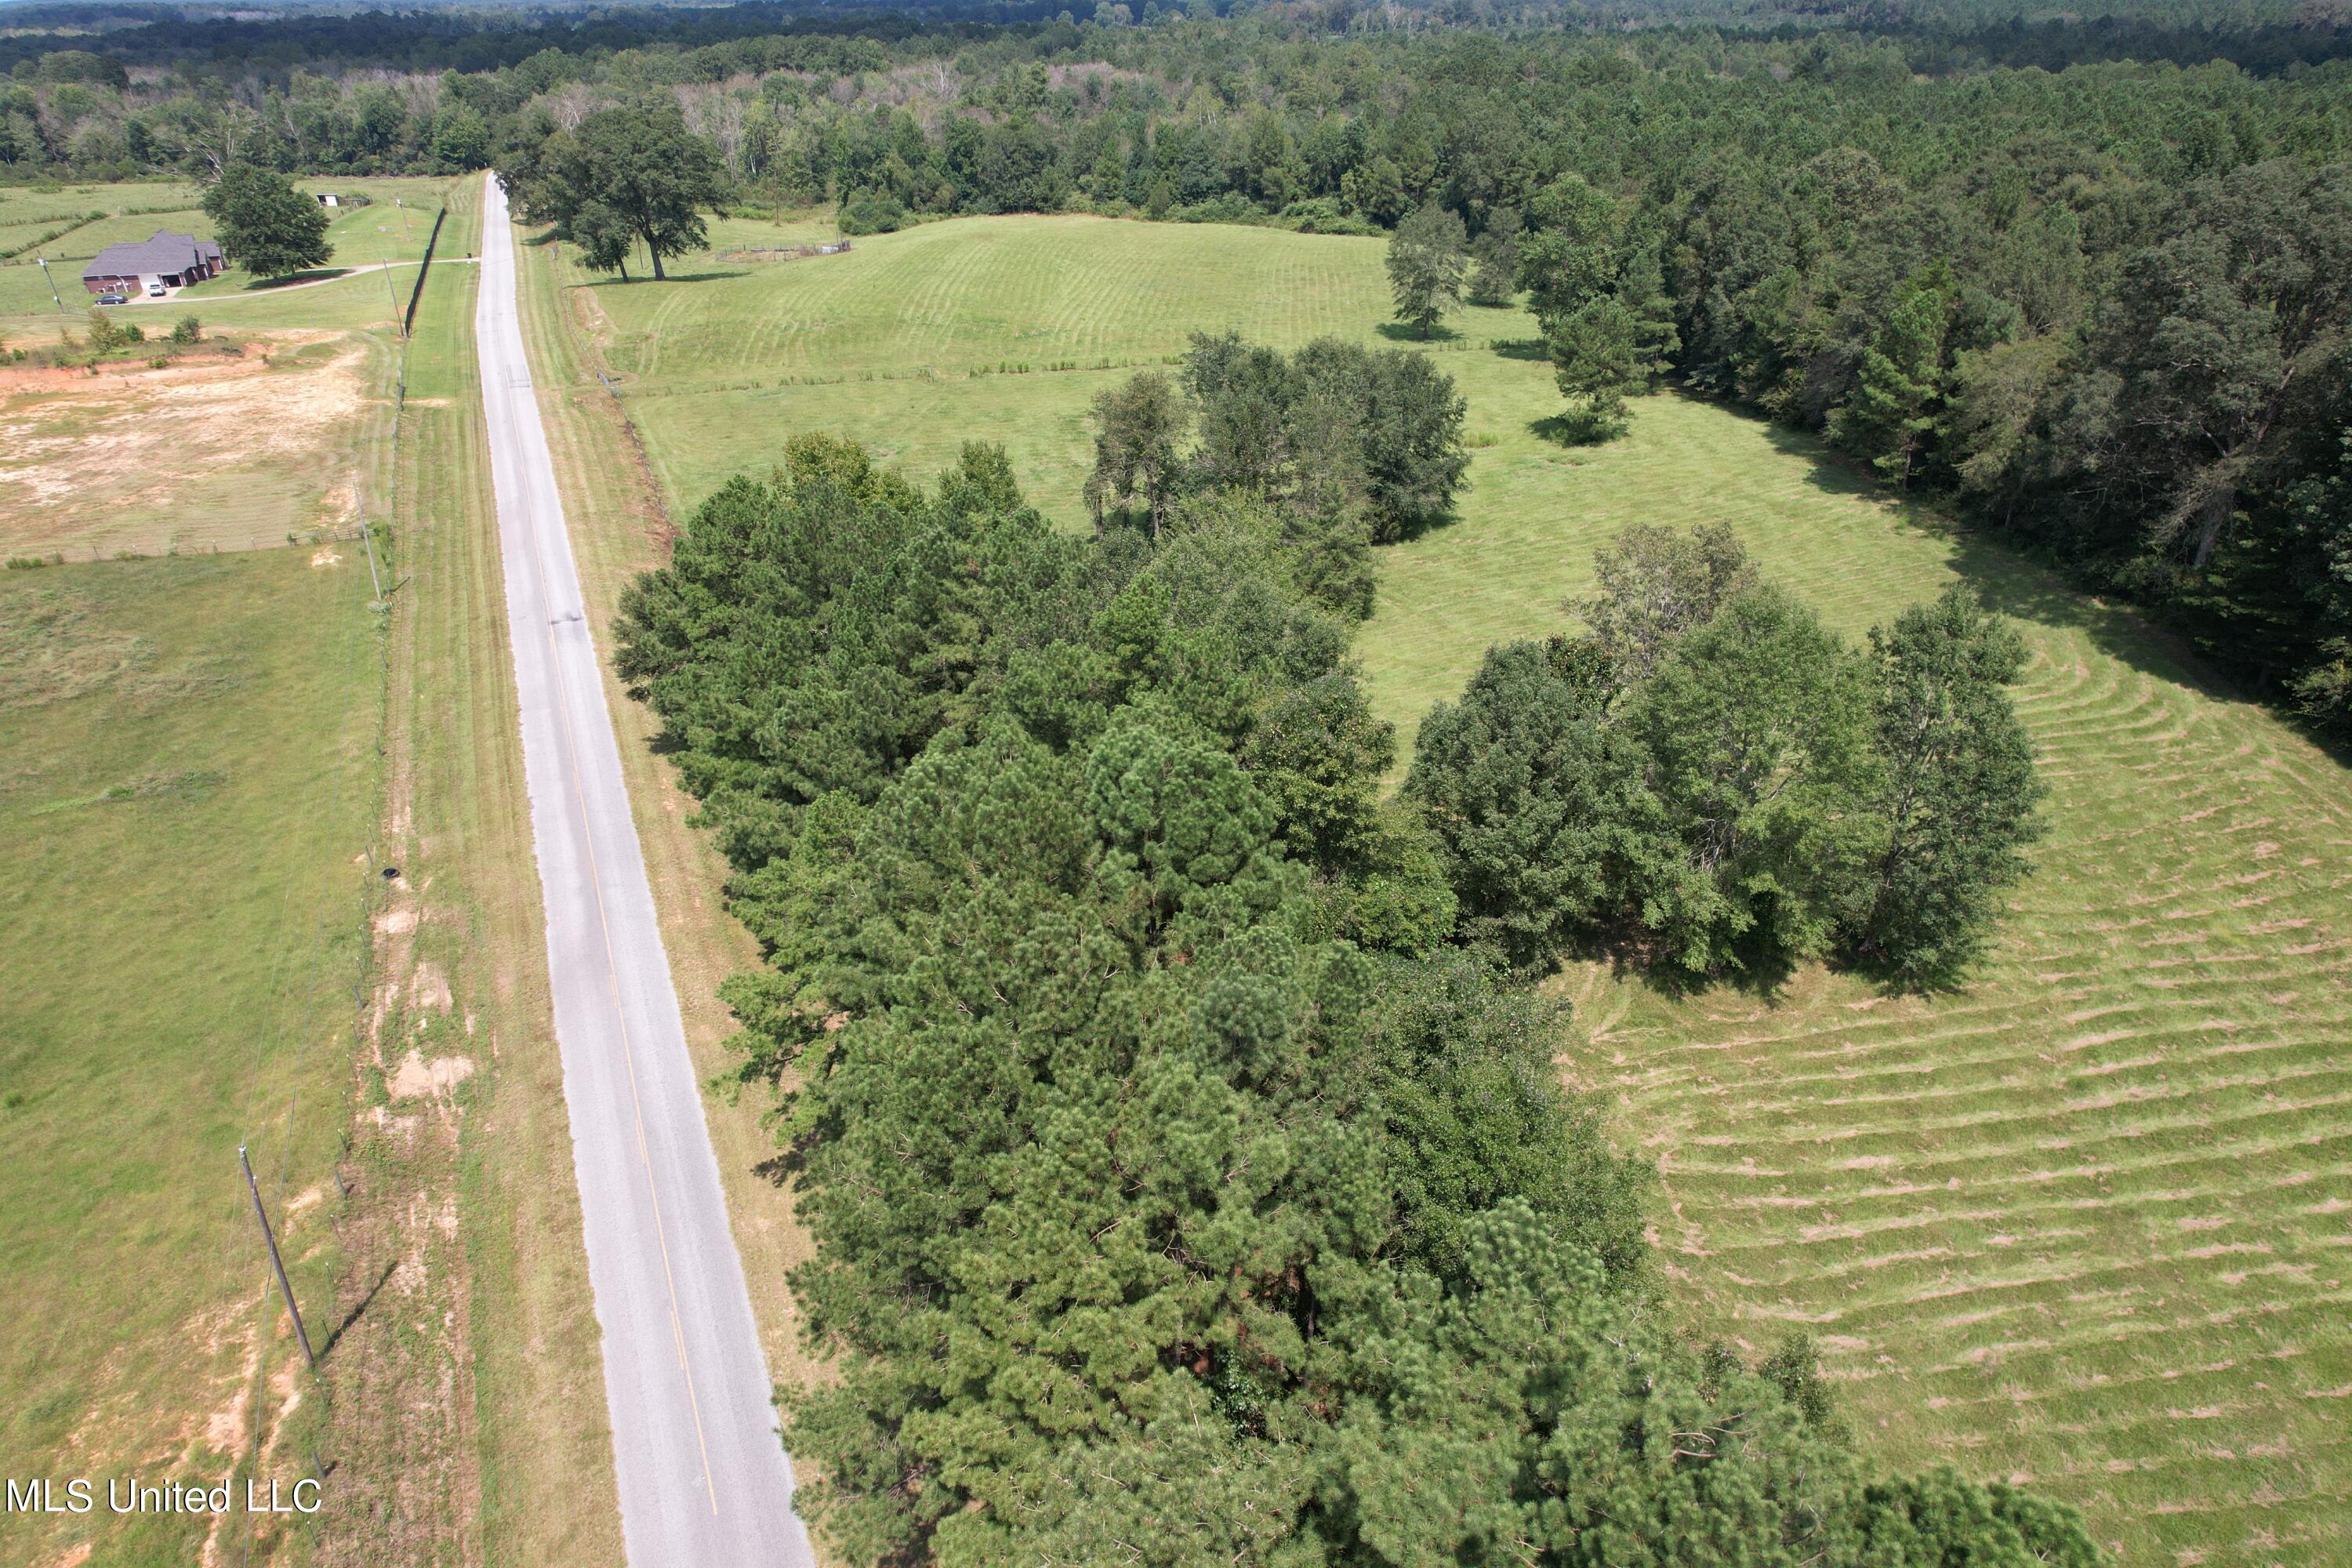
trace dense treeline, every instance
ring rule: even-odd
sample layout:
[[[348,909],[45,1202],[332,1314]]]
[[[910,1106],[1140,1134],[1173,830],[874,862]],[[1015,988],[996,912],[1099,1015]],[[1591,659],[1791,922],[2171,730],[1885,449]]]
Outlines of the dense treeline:
[[[736,869],[729,893],[770,963],[730,984],[747,1080],[782,1094],[782,1133],[818,1250],[793,1284],[838,1379],[790,1400],[788,1443],[823,1475],[805,1501],[850,1559],[953,1563],[1746,1564],[2090,1568],[2099,1558],[2069,1510],[1951,1473],[1885,1477],[1856,1453],[1798,1339],[1757,1365],[1678,1332],[1644,1263],[1643,1170],[1616,1152],[1552,1068],[1561,1009],[1454,941],[1454,902],[1420,805],[1379,798],[1393,741],[1370,716],[1347,657],[1350,614],[1319,591],[1287,500],[1201,482],[1171,500],[1156,531],[1108,519],[1098,538],[1059,535],[1022,501],[1001,451],[976,447],[925,492],[841,442],[797,437],[771,478],[723,487],[624,602],[616,663],[663,720],[665,739]],[[1685,644],[1722,622],[1788,611],[1731,565],[1727,604],[1674,617]],[[1613,623],[1675,678],[1674,637],[1632,613]],[[1904,727],[1902,679],[1870,710]],[[1242,353],[1210,342],[1198,361],[1230,365]]]
[[[2063,561],[2090,581],[2166,608],[2197,633],[2213,657],[2273,692],[2284,688],[2325,727],[2352,729],[2346,679],[2352,631],[2352,522],[2338,478],[2352,416],[2352,163],[2289,156],[2200,160],[2182,147],[2177,182],[2137,181],[2097,161],[2044,145],[1923,192],[1856,148],[1837,147],[1781,170],[1735,162],[1684,189],[1624,195],[1567,175],[1538,199],[1517,260],[1576,420],[1600,435],[1614,426],[1622,394],[1649,388],[1659,368],[1826,437],[1896,488],[1943,493],[1980,522]]]

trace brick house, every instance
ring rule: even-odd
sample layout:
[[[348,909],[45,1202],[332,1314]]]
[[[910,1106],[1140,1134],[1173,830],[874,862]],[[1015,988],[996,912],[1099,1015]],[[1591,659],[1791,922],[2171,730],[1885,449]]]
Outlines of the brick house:
[[[93,295],[113,292],[139,295],[155,282],[173,288],[215,277],[224,267],[223,252],[218,243],[168,230],[159,230],[147,241],[121,243],[107,247],[84,268],[82,279],[86,290]]]

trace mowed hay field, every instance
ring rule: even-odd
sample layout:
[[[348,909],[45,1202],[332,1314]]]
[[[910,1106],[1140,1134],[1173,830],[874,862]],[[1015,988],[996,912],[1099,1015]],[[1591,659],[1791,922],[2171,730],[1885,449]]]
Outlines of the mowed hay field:
[[[1562,975],[1582,1025],[1562,1070],[1615,1101],[1622,1133],[1661,1165],[1660,1261],[1702,1325],[1762,1352],[1791,1326],[1812,1331],[1867,1447],[1897,1465],[1950,1460],[1976,1476],[2021,1478],[2080,1505],[2128,1563],[2326,1564],[2352,1558],[2352,1326],[2344,1283],[2352,1222],[2352,775],[2273,716],[2216,688],[2168,640],[2000,550],[1877,497],[1801,438],[1671,394],[1641,403],[1630,435],[1601,448],[1562,448],[1539,430],[1559,405],[1524,312],[1470,310],[1431,349],[1467,395],[1475,461],[1456,525],[1383,553],[1380,610],[1359,641],[1376,702],[1407,742],[1428,706],[1458,692],[1492,641],[1559,630],[1598,545],[1631,521],[1729,521],[1764,565],[1851,636],[1964,576],[2019,623],[2034,653],[2019,700],[2042,750],[2050,833],[1988,969],[1964,994],[1899,1001],[1814,970],[1770,998],[1727,988],[1680,1002],[1595,968]],[[1076,527],[1093,395],[1223,326],[1288,346],[1322,332],[1385,342],[1386,290],[1378,241],[1076,218],[965,219],[859,241],[849,256],[760,266],[685,258],[677,281],[572,288],[570,322],[614,373],[673,506],[689,507],[731,472],[763,469],[786,435],[813,428],[860,437],[926,479],[968,438],[1003,441],[1035,503]]]
[[[1388,552],[1380,611],[1360,642],[1383,710],[1408,731],[1431,702],[1458,691],[1489,642],[1560,629],[1559,599],[1588,588],[1591,549],[1631,521],[1729,521],[1771,575],[1797,589],[1851,636],[1961,576],[2017,621],[2033,653],[2018,700],[2041,748],[2049,832],[1986,971],[1960,995],[1896,1000],[1814,969],[1772,998],[1726,988],[1680,1002],[1595,965],[1562,976],[1580,1021],[1567,1075],[1617,1103],[1622,1129],[1662,1171],[1661,1263],[1704,1325],[1761,1352],[1792,1327],[1811,1331],[1868,1446],[1892,1461],[2025,1479],[2083,1508],[2130,1563],[2332,1564],[2352,1556],[2352,1329],[2345,1284],[2352,1254],[2352,777],[2271,715],[2208,686],[2194,663],[2126,612],[2101,607],[1995,547],[1930,530],[1780,431],[1669,395],[1641,404],[1630,436],[1540,479],[1554,504],[1529,514],[1495,513]]]
[[[851,435],[926,479],[971,438],[1004,444],[1034,502],[1071,527],[1084,517],[1079,495],[1092,441],[1085,413],[1095,395],[1143,368],[1165,368],[1194,331],[1233,328],[1254,339],[1294,347],[1323,333],[1376,342],[1389,306],[1380,242],[1223,226],[1153,225],[1084,216],[955,219],[856,240],[847,255],[761,264],[681,258],[671,283],[598,281],[564,255],[573,327],[596,348],[642,429],[672,508],[691,507],[731,473],[765,468],[782,432],[814,427]],[[1454,322],[1458,335],[1433,344],[1452,370],[1491,335],[1532,330],[1518,311],[1469,311]],[[712,237],[723,246],[806,243],[830,231],[804,222],[780,228],[734,221]]]
[[[247,1138],[317,1343],[332,1330],[334,1171],[347,1114],[356,995],[364,973],[382,685],[364,565],[353,555],[281,550],[0,573],[0,1474],[15,1477],[301,1476],[313,1399],[288,1410],[299,1359],[275,1297],[235,1156]],[[112,1517],[102,1503],[81,1519],[0,1513],[0,1562],[47,1564],[94,1542],[93,1563],[179,1566],[196,1561],[209,1526],[201,1516]],[[240,1512],[221,1526],[219,1561],[236,1561],[248,1523]]]

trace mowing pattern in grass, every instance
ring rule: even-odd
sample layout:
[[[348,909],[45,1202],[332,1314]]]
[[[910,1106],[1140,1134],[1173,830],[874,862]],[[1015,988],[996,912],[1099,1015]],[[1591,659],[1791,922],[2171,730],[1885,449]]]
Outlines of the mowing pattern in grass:
[[[950,462],[964,439],[1002,441],[1038,504],[1072,527],[1084,516],[1078,493],[1090,441],[1085,409],[1101,389],[1182,352],[1192,331],[1233,328],[1255,339],[1292,346],[1326,332],[1373,341],[1389,307],[1379,241],[1219,226],[1162,226],[1067,216],[951,220],[857,241],[849,254],[782,265],[682,260],[673,283],[603,283],[572,298],[580,330],[598,341],[651,445],[672,506],[691,506],[730,474],[768,463],[786,433],[809,426],[850,433],[925,477]],[[804,225],[779,227],[733,222],[726,244],[791,244],[812,237]],[[1476,312],[1454,347],[1492,331],[1528,331],[1517,312]]]
[[[1547,363],[1486,346],[1531,335],[1521,311],[1465,311],[1433,349],[1467,395],[1475,457],[1458,524],[1385,553],[1380,610],[1360,642],[1377,705],[1407,739],[1430,703],[1458,692],[1491,641],[1559,629],[1560,599],[1587,586],[1592,548],[1631,521],[1728,521],[1773,574],[1853,636],[1963,574],[2022,626],[2035,652],[2023,707],[2045,752],[2053,832],[1988,974],[1964,996],[1895,1003],[1813,973],[1772,1005],[1730,991],[1676,1004],[1603,974],[1570,975],[1592,1037],[1568,1066],[1623,1100],[1625,1126],[1665,1168],[1663,1255],[1702,1320],[1761,1347],[1793,1321],[1814,1324],[1873,1447],[1905,1465],[1948,1456],[1976,1475],[2030,1474],[2143,1562],[2322,1565],[2352,1552],[2352,1459],[2325,1439],[2352,1397],[2352,1342],[2340,1280],[2352,1194],[2346,1157],[2352,780],[2266,714],[2207,690],[2164,641],[1989,546],[1930,532],[1782,432],[1674,396],[1645,401],[1624,441],[1565,449],[1541,434],[1559,405]],[[971,437],[1004,440],[1034,500],[1076,526],[1088,399],[1129,369],[1045,373],[1051,363],[1156,362],[1193,330],[1234,327],[1283,343],[1327,331],[1378,342],[1387,303],[1379,242],[1069,219],[965,220],[862,241],[849,257],[762,268],[686,264],[682,281],[572,290],[573,321],[638,380],[625,390],[673,502],[693,502],[730,472],[762,467],[791,431],[829,428],[866,438],[926,478]],[[1032,374],[970,375],[1027,360]]]
[[[617,329],[614,366],[654,381],[720,379],[732,374],[960,374],[1013,360],[1040,363],[1104,356],[1181,352],[1189,330],[1215,320],[1257,339],[1289,342],[1322,331],[1359,331],[1386,312],[1381,275],[1353,263],[1364,242],[1222,226],[1161,228],[1090,217],[952,220],[856,241],[853,252],[806,265],[680,265],[700,287],[609,287],[599,290]]]
[[[1786,437],[1706,405],[1667,397],[1641,405],[1633,436],[1561,469],[1548,514],[1492,512],[1388,555],[1381,615],[1361,641],[1383,710],[1409,727],[1432,700],[1458,691],[1488,642],[1559,628],[1559,600],[1586,587],[1591,548],[1631,521],[1731,521],[1766,567],[1852,634],[1962,575],[2019,621],[2034,652],[2020,704],[2042,752],[2050,829],[1989,971],[1962,995],[1895,1001],[1815,970],[1772,1000],[1727,989],[1680,1003],[1592,967],[1565,976],[1588,1034],[1568,1063],[1573,1079],[1612,1094],[1665,1180],[1661,1258],[1706,1324],[1763,1349],[1792,1324],[1811,1327],[1873,1447],[1906,1466],[1946,1458],[1976,1474],[2021,1477],[2080,1504],[2130,1563],[2334,1563],[2352,1549],[2352,1458],[2340,1439],[2352,1378],[2344,1280],[2352,1188],[2352,780],[2264,711],[2200,688],[2194,668],[2129,616],[2081,600],[1999,550],[1924,531]]]
[[[272,1429],[295,1384],[282,1311],[263,1308],[266,1270],[234,1152],[247,1138],[316,1334],[330,1325],[335,1249],[325,1226],[345,1109],[354,998],[364,965],[365,907],[378,708],[364,568],[284,550],[233,556],[57,567],[0,579],[0,1476],[223,1475],[268,1441],[264,1474],[300,1475],[299,1434]],[[206,1521],[156,1514],[120,1520],[101,1510],[82,1519],[0,1513],[0,1562],[47,1563],[82,1540],[107,1563],[181,1564],[194,1561]],[[220,1543],[234,1553],[246,1522],[238,1516]]]

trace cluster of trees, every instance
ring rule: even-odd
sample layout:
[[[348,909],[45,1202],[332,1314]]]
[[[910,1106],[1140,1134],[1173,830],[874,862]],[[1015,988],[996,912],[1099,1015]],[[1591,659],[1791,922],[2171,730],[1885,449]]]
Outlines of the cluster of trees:
[[[1307,554],[1336,598],[1370,614],[1372,583],[1367,545],[1403,540],[1447,521],[1469,463],[1462,440],[1465,402],[1426,356],[1323,338],[1288,355],[1228,333],[1194,333],[1177,378],[1148,371],[1096,398],[1096,458],[1084,491],[1099,535],[1109,502],[1124,510],[1139,500],[1154,535],[1178,499],[1191,491],[1231,490],[1275,501],[1314,538]]]
[[[627,262],[636,245],[643,243],[656,279],[665,279],[664,259],[700,248],[708,238],[701,214],[718,205],[726,191],[722,168],[710,142],[690,132],[675,102],[659,102],[638,109],[609,108],[586,116],[576,126],[520,149],[500,166],[501,179],[522,215],[530,221],[551,223],[560,237],[576,243],[590,266],[627,276]]]
[[[232,164],[209,186],[203,199],[203,210],[214,220],[226,259],[261,278],[283,277],[324,265],[332,257],[332,247],[326,237],[331,220],[320,201],[295,188],[289,179],[247,164]]]
[[[1634,526],[1598,555],[1599,593],[1574,605],[1591,633],[1494,647],[1459,703],[1441,704],[1423,721],[1406,789],[1441,845],[1466,941],[1491,942],[1511,964],[1541,972],[1566,952],[1635,953],[1695,980],[1732,970],[1771,981],[1802,960],[1838,953],[1907,987],[1952,984],[1981,953],[2034,833],[2039,786],[2031,743],[2006,692],[2025,664],[2021,639],[1960,586],[1871,632],[1867,652],[1847,647],[1787,592],[1762,582],[1727,529]]]
[[[618,668],[647,702],[735,869],[729,891],[769,964],[729,984],[747,1081],[772,1089],[816,1252],[793,1285],[838,1377],[790,1401],[788,1441],[823,1477],[803,1500],[852,1559],[971,1563],[1822,1564],[1822,1568],[2091,1568],[2100,1558],[2071,1511],[2004,1486],[1879,1473],[1842,1429],[1801,1340],[1756,1364],[1678,1330],[1644,1261],[1643,1169],[1616,1152],[1552,1069],[1561,1008],[1457,942],[1444,854],[1411,805],[1381,801],[1391,749],[1348,664],[1349,611],[1326,595],[1279,499],[1242,488],[1187,492],[1152,531],[1121,523],[1091,539],[1056,534],[1018,495],[1001,450],[976,447],[925,491],[836,440],[795,438],[770,479],[732,481],[693,515],[670,562],[631,590],[617,626]],[[1653,688],[1684,680],[1692,640],[1792,612],[1732,568],[1713,616],[1679,605],[1604,634],[1654,658]],[[1953,664],[2003,657],[1978,633],[1906,625],[1881,658],[1916,670],[1915,713],[1945,715],[1969,680]]]

